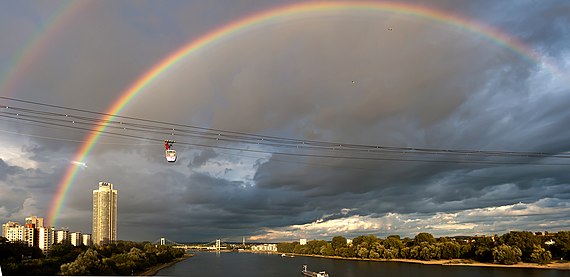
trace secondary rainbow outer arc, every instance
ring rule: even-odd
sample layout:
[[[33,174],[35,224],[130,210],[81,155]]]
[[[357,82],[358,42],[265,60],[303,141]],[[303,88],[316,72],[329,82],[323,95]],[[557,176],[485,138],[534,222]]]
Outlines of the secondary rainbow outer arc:
[[[19,80],[25,76],[26,71],[34,61],[38,59],[43,50],[47,49],[47,44],[67,25],[74,15],[85,8],[90,1],[85,0],[79,1],[74,1],[68,0],[61,5],[50,17],[39,31],[35,35],[30,38],[26,44],[12,60],[10,63],[11,70],[7,71],[0,80],[0,94],[9,95]]]
[[[487,38],[502,47],[510,49],[521,56],[535,63],[547,66],[554,72],[558,72],[557,68],[543,61],[542,57],[519,41],[489,27],[468,19],[460,17],[451,13],[422,6],[408,4],[388,2],[307,2],[309,3],[294,4],[265,11],[238,20],[221,27],[189,43],[172,53],[145,73],[126,90],[121,94],[119,98],[105,113],[110,114],[118,114],[126,105],[135,96],[167,70],[183,58],[238,32],[273,20],[286,19],[286,17],[304,14],[316,14],[320,12],[335,11],[373,11],[393,13],[418,17],[453,26],[473,32]],[[80,167],[75,164],[71,164],[60,182],[50,210],[48,221],[50,225],[55,226],[59,214],[66,198],[67,193],[73,182]],[[102,125],[93,129],[72,160],[83,162],[99,139],[101,132],[106,129],[106,125]],[[115,116],[104,116],[102,120],[112,120]]]

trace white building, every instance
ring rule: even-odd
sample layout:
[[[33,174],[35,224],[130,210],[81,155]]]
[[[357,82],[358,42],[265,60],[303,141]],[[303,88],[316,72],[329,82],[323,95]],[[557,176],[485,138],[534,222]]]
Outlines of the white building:
[[[2,236],[7,238],[10,242],[24,241],[24,229],[25,227],[16,222],[8,222],[2,225]]]
[[[93,225],[92,240],[94,244],[104,244],[116,241],[117,223],[117,190],[113,189],[113,184],[104,182],[99,182],[99,190],[93,190]]]
[[[52,227],[40,227],[39,230],[38,234],[39,240],[39,247],[42,251],[44,254],[49,252],[54,241],[54,228]]]
[[[307,243],[307,239],[300,239],[300,245],[306,245]]]
[[[275,244],[263,244],[261,245],[253,245],[251,249],[253,250],[251,251],[269,252],[277,252],[277,245]]]
[[[82,244],[86,246],[90,246],[92,245],[91,234],[82,234]]]
[[[24,230],[24,240],[27,244],[28,246],[32,247],[38,245],[38,238],[37,236],[38,232],[36,228],[34,226],[36,225],[30,224],[26,224]]]
[[[70,241],[73,246],[80,246],[82,243],[82,234],[79,232],[74,232],[70,233]]]
[[[70,234],[69,230],[65,229],[61,229],[54,232],[54,243],[62,244],[70,241]]]
[[[25,224],[33,224],[35,228],[45,227],[44,226],[44,219],[40,217],[34,216],[30,216],[32,217],[27,217],[25,220]]]

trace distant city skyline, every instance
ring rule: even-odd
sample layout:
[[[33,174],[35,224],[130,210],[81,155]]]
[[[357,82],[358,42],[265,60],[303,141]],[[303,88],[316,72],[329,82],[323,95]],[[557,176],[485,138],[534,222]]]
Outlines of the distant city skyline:
[[[20,241],[24,242],[31,247],[37,247],[41,249],[43,253],[48,253],[50,250],[52,245],[58,243],[70,243],[75,246],[84,245],[89,246],[92,244],[91,239],[91,234],[86,234],[79,232],[73,231],[73,229],[65,228],[57,229],[52,226],[44,226],[44,218],[33,215],[32,216],[26,217],[23,225],[16,221],[9,221],[2,224],[2,231],[1,236],[13,242]]]

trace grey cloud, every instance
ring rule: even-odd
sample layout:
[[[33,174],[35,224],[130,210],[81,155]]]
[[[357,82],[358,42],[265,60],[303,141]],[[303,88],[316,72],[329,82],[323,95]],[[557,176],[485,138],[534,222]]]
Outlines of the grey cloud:
[[[7,164],[4,160],[0,159],[0,180],[4,181],[11,175],[15,175],[23,172],[24,170],[21,168],[17,166],[12,166]]]
[[[200,167],[210,160],[218,156],[218,154],[214,151],[210,149],[208,149],[201,151],[199,155],[194,156],[193,160],[189,163],[189,167],[197,168]]]
[[[178,123],[288,137],[380,145],[460,149],[531,151],[563,153],[570,149],[567,85],[540,67],[480,35],[451,26],[402,15],[338,13],[333,16],[293,18],[238,32],[186,57],[147,86],[123,109],[122,114]],[[120,239],[151,240],[163,236],[179,241],[262,234],[266,229],[309,223],[325,217],[329,221],[358,216],[383,218],[387,213],[397,213],[405,219],[428,219],[439,213],[452,213],[497,206],[539,202],[542,206],[564,208],[569,199],[567,166],[503,166],[395,161],[360,161],[261,155],[244,152],[175,145],[180,158],[176,164],[166,164],[162,144],[103,136],[86,160],[88,167],[78,171],[61,216],[60,225],[90,231],[91,192],[100,180],[113,182],[119,191]],[[194,3],[153,9],[155,2],[98,3],[54,40],[42,59],[34,63],[25,82],[17,85],[17,97],[104,112],[142,73],[175,49],[226,22],[277,3],[231,8],[219,9],[220,3]],[[548,46],[545,51],[563,62],[565,20],[557,1],[535,11],[531,2],[520,2],[505,16],[507,2],[437,1],[428,3],[413,1],[467,14],[497,25],[532,45]],[[29,171],[0,162],[0,180],[17,179],[17,183],[2,183],[2,192],[17,191],[9,209],[13,215],[22,210],[24,199],[36,199],[38,210],[46,209],[79,143],[32,138],[30,143],[24,143],[25,158],[37,162],[40,169]],[[464,222],[481,222],[486,228],[464,231],[507,230],[507,223],[517,228],[545,223],[547,219],[561,220],[557,226],[566,227],[559,213],[548,214],[542,219],[530,215],[504,223],[481,217],[466,217]],[[85,132],[27,126],[21,130],[39,136],[85,140]],[[182,137],[174,139],[184,142],[229,146],[218,142]],[[386,233],[411,232],[407,225],[401,223],[401,229],[381,230]],[[451,233],[435,228],[436,219],[423,224],[442,234]],[[541,161],[565,163],[565,159],[545,159]],[[349,214],[338,214],[341,208],[352,209]],[[158,135],[144,135],[152,139],[164,139]],[[527,157],[515,161],[538,162]],[[353,234],[365,233],[369,230],[355,230]],[[395,27],[391,33],[386,30],[387,25]],[[132,13],[123,18],[125,9]]]

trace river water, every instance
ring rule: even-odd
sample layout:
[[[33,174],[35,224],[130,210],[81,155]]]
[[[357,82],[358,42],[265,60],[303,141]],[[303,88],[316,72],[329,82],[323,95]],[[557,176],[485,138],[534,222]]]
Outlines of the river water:
[[[375,276],[406,277],[432,276],[451,277],[473,277],[478,276],[499,277],[513,277],[524,276],[541,277],[570,276],[570,271],[541,269],[504,268],[482,267],[429,265],[395,262],[379,262],[344,260],[297,256],[293,258],[280,257],[280,255],[268,254],[226,252],[219,253],[207,252],[197,252],[195,256],[160,271],[157,275],[164,276],[243,277],[298,277],[303,276],[300,272],[304,264],[308,265],[308,269],[314,271],[324,270],[332,277],[370,277]]]

